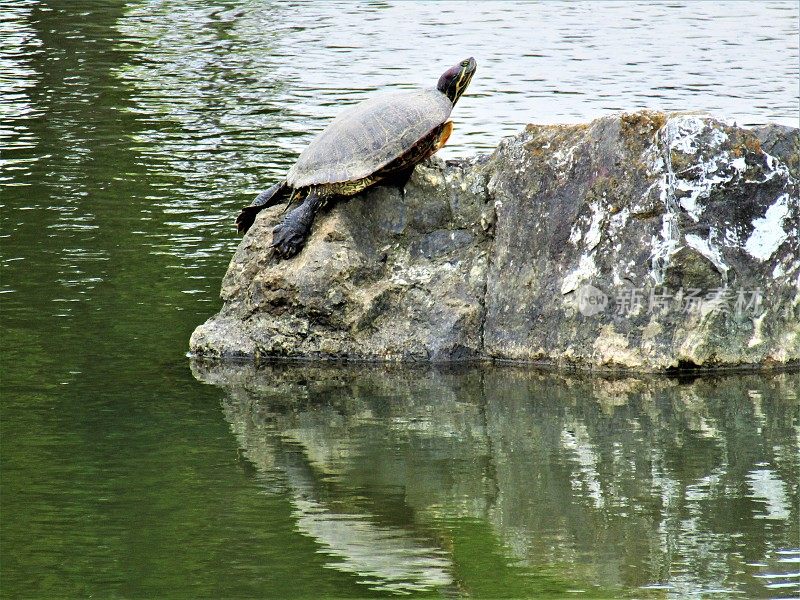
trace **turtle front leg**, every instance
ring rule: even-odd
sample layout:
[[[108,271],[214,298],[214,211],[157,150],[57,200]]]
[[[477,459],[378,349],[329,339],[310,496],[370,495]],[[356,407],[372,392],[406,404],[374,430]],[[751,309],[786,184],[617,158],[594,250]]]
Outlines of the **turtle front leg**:
[[[312,191],[301,205],[289,212],[279,225],[274,227],[273,232],[272,247],[281,258],[288,259],[296,255],[302,248],[310,232],[312,224],[317,212],[324,200],[316,191]]]

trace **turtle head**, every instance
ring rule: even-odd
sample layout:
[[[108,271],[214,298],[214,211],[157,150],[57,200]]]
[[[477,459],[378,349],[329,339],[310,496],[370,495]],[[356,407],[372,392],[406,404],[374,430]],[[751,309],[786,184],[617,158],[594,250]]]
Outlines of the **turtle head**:
[[[437,89],[448,97],[454,106],[462,94],[469,84],[476,70],[476,61],[471,57],[453,66],[443,73],[438,82]]]

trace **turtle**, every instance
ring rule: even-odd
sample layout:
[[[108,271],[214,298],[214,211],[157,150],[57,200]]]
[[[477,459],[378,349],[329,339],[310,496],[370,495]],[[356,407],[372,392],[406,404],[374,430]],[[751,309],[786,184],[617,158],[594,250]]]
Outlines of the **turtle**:
[[[277,204],[288,198],[287,207],[299,201],[299,205],[288,213],[273,230],[272,249],[282,259],[291,258],[301,251],[319,209],[330,200],[354,195],[376,184],[396,186],[404,196],[404,188],[416,165],[432,155],[446,143],[452,131],[452,123],[448,119],[453,108],[470,82],[476,70],[476,61],[471,56],[448,69],[440,76],[436,88],[384,94],[368,99],[345,110],[311,141],[288,172],[285,178],[257,196],[250,206],[244,207],[235,222],[239,233],[246,233],[261,210]]]

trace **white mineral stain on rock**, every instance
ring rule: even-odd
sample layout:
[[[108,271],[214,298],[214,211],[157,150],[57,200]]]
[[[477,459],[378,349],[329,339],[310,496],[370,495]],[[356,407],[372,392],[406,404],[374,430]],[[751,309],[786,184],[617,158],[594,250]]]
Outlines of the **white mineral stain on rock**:
[[[682,247],[679,243],[679,228],[677,222],[677,216],[672,212],[667,211],[662,217],[662,228],[659,236],[652,236],[651,241],[651,266],[650,275],[657,284],[662,284],[664,280],[664,275],[669,263],[670,257],[678,251]]]
[[[585,241],[588,250],[592,250],[599,244],[601,237],[601,224],[605,215],[602,205],[598,201],[590,205],[590,207],[593,212],[589,230],[586,235]]]
[[[744,172],[746,169],[746,162],[744,157],[742,156],[731,161],[731,166],[735,169],[740,172]]]
[[[718,248],[711,244],[710,240],[713,235],[713,227],[709,234],[709,239],[704,239],[695,234],[686,234],[685,239],[688,246],[694,249],[711,261],[720,273],[725,276],[730,268],[724,261]]]
[[[753,220],[753,231],[745,243],[744,248],[751,256],[762,262],[770,258],[789,235],[783,228],[783,223],[789,212],[789,194],[783,194],[777,198],[773,204],[768,208],[764,217]]]
[[[612,232],[616,232],[617,230],[621,230],[627,223],[630,215],[630,211],[629,207],[625,207],[610,218],[609,227]]]
[[[577,246],[578,242],[582,239],[582,232],[577,223],[572,227],[570,235],[569,240],[573,245]]]
[[[566,275],[562,283],[561,290],[562,295],[575,290],[580,282],[588,280],[597,274],[597,269],[592,255],[581,255],[578,267]]]
[[[433,277],[433,273],[431,269],[425,266],[413,265],[408,265],[402,274],[393,273],[390,281],[403,285],[416,284],[425,284],[430,282]],[[443,263],[440,267],[444,270],[450,270],[454,267],[448,263]]]
[[[574,156],[577,146],[573,146],[565,150],[558,150],[551,155],[551,160],[549,161],[554,170],[561,171],[565,171],[572,167],[574,160]]]
[[[762,184],[771,180],[776,177],[781,177],[785,179],[791,178],[791,176],[786,165],[785,165],[778,159],[762,150],[763,153],[766,159],[766,165],[768,172],[763,180],[746,180],[746,183],[753,183]]]
[[[754,328],[753,335],[748,342],[748,347],[751,348],[764,342],[763,333],[763,321],[767,314],[766,310],[764,313],[759,316],[752,319],[753,324]]]
[[[700,201],[708,198],[712,189],[721,184],[729,183],[747,169],[744,157],[732,159],[728,151],[721,151],[704,160],[699,155],[694,164],[676,173],[671,171],[666,175],[671,175],[671,192],[679,191],[683,194],[679,201],[680,206],[696,223],[704,209]],[[723,143],[728,140],[728,135],[722,131],[713,119],[683,116],[670,119],[665,126],[665,131],[670,162],[672,152],[676,151],[691,155],[698,155],[697,138],[709,127],[708,142],[703,146],[707,150],[719,149]]]
[[[670,118],[664,126],[664,132],[667,138],[669,149],[687,154],[695,154],[698,150],[697,139],[706,127],[706,121],[710,117],[695,115],[677,115]],[[727,139],[727,135],[720,131],[718,136],[715,134],[711,139],[711,143],[717,146]]]
[[[652,235],[651,240],[651,268],[649,272],[650,277],[658,284],[663,283],[665,272],[671,256],[680,249],[679,243],[679,234],[674,189],[674,173],[672,172],[671,161],[659,156],[661,149],[658,143],[654,143],[646,153],[651,157],[648,161],[648,174],[660,174],[660,178],[655,183],[659,189],[659,200],[665,211],[662,217],[662,224],[660,235]],[[667,137],[666,148],[668,153],[671,146],[668,123],[660,131],[660,135]],[[641,199],[645,202],[653,189],[651,185]]]
[[[724,233],[724,237],[725,245],[731,247],[739,247],[741,244],[741,238],[740,233],[738,229],[732,228],[726,228]]]
[[[745,158],[730,159],[729,153],[725,151],[705,161],[700,161],[678,174],[675,181],[675,189],[685,194],[681,197],[679,204],[695,222],[699,221],[703,208],[700,200],[707,200],[713,187],[729,183],[746,169]]]
[[[679,226],[679,210],[683,211],[693,222],[699,222],[704,210],[704,201],[708,199],[715,188],[729,184],[735,184],[746,172],[747,165],[744,157],[732,158],[728,150],[722,150],[722,145],[730,138],[721,128],[719,122],[708,116],[692,115],[679,115],[669,118],[661,131],[661,149],[656,143],[651,149],[662,153],[664,158],[656,158],[654,153],[648,151],[648,170],[654,174],[660,166],[663,172],[657,183],[660,188],[660,199],[666,211],[662,218],[661,234],[651,238],[651,266],[650,275],[657,284],[661,284],[671,256],[681,248],[681,232]],[[722,258],[720,250],[711,243],[712,236],[705,240],[694,234],[685,236],[686,243],[711,261],[724,276],[729,269]],[[693,164],[677,172],[672,169],[672,152],[676,152],[695,157]],[[724,234],[725,246],[739,247],[741,243],[739,233],[729,227]],[[768,167],[774,174],[786,168],[778,161],[768,159]],[[763,245],[762,237],[757,236],[753,243],[757,253]],[[774,232],[774,223],[770,221],[769,225]],[[645,193],[650,193],[652,186]]]

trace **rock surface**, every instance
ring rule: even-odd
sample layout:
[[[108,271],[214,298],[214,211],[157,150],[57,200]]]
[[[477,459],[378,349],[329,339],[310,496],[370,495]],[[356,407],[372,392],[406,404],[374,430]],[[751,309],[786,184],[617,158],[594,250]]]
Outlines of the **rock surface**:
[[[450,165],[434,160],[418,166],[403,200],[394,188],[378,188],[336,204],[319,216],[305,250],[291,261],[278,262],[267,251],[280,208],[264,212],[241,242],[222,284],[223,309],[193,333],[190,350],[203,356],[296,357],[395,360],[510,359],[579,367],[654,370],[691,366],[724,367],[785,365],[800,362],[800,130],[773,125],[749,131],[704,115],[639,112],[571,126],[529,126],[520,135],[504,140],[492,155]]]

